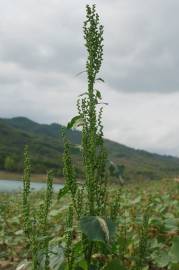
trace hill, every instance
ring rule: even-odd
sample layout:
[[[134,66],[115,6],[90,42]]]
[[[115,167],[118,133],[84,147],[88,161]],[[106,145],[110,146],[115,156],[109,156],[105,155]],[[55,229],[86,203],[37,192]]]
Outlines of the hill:
[[[25,144],[29,145],[32,161],[33,172],[38,173],[46,173],[47,170],[52,168],[56,170],[57,175],[62,176],[63,172],[62,156],[63,152],[63,144],[61,134],[62,125],[54,123],[49,125],[45,124],[40,124],[23,117],[17,117],[10,119],[0,119],[0,170],[8,170],[21,172],[23,169],[23,151]],[[109,154],[109,159],[124,167],[124,177],[129,180],[152,179],[159,179],[169,177],[174,177],[179,175],[179,158],[169,156],[165,156],[151,153],[141,150],[137,150],[109,140],[104,140]],[[68,135],[72,143],[72,154],[77,172],[80,176],[82,173],[81,171],[79,149],[74,146],[80,142],[80,132],[75,130],[69,130]]]

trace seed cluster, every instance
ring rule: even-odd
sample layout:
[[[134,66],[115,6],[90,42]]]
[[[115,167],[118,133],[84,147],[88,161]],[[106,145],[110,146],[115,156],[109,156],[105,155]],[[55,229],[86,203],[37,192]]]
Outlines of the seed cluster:
[[[43,201],[39,208],[35,209],[31,207],[30,200],[30,188],[31,168],[31,164],[29,155],[28,146],[26,146],[24,152],[24,166],[23,189],[23,222],[24,232],[27,238],[28,244],[30,248],[30,252],[32,259],[32,270],[36,270],[40,268],[41,263],[42,259],[44,261],[43,270],[49,270],[49,245],[48,224],[48,215],[52,201],[53,187],[53,172],[49,170],[47,177],[47,182],[46,191],[44,196]]]

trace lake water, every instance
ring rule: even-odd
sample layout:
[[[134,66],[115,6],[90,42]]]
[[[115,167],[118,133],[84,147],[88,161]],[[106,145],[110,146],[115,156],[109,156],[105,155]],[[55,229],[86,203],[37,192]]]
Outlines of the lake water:
[[[0,192],[16,192],[21,191],[23,187],[23,183],[22,181],[10,180],[6,180],[0,179]],[[44,183],[36,182],[32,182],[31,185],[31,189],[37,191],[42,190],[46,188],[46,184]],[[63,184],[54,184],[53,187],[54,191],[58,191],[59,189],[63,187]]]

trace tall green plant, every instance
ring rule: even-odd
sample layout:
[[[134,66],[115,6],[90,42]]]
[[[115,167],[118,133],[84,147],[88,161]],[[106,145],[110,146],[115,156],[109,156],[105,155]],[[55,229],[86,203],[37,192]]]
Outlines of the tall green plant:
[[[81,227],[82,235],[83,250],[85,259],[90,267],[92,257],[93,253],[98,251],[99,249],[104,251],[104,245],[96,244],[95,240],[103,241],[107,243],[109,239],[109,234],[113,229],[110,230],[108,226],[112,226],[112,223],[107,222],[107,175],[106,171],[107,153],[104,146],[103,135],[102,115],[103,111],[103,106],[101,93],[95,86],[97,81],[103,81],[103,79],[97,77],[100,70],[103,58],[103,27],[99,21],[99,16],[96,12],[95,5],[91,6],[87,5],[86,10],[86,20],[83,27],[85,43],[85,45],[87,52],[86,71],[87,77],[87,87],[86,91],[80,95],[77,101],[77,105],[78,115],[72,118],[72,120],[68,123],[67,128],[81,127],[82,131],[82,135],[80,149],[81,149],[84,177],[84,181],[82,185],[77,183],[77,182],[70,152],[70,143],[63,132],[64,144],[64,165],[65,187],[60,193],[61,194],[68,192],[71,194],[72,203],[77,215]],[[85,194],[85,203],[78,208]],[[99,234],[95,234],[96,229],[98,230]],[[93,232],[89,232],[91,226]]]
[[[53,175],[52,171],[49,171],[47,177],[47,182],[46,191],[43,199],[43,203],[41,204],[39,209],[33,209],[30,198],[30,190],[31,168],[31,163],[29,155],[28,146],[26,146],[24,152],[24,165],[23,188],[23,222],[24,232],[26,236],[29,247],[30,255],[32,258],[32,270],[42,269],[41,264],[42,256],[44,261],[43,268],[45,270],[49,270],[49,240],[50,238],[48,232],[48,215],[52,200],[52,193]]]
[[[106,179],[105,174],[106,152],[104,148],[103,137],[102,114],[102,108],[97,111],[97,107],[101,101],[101,95],[100,91],[95,89],[95,82],[100,78],[96,78],[101,66],[103,58],[103,26],[99,22],[99,16],[95,10],[95,4],[91,7],[87,5],[86,14],[87,19],[84,23],[84,34],[85,44],[87,51],[87,57],[86,68],[88,84],[86,95],[82,96],[81,100],[78,101],[78,109],[82,124],[82,153],[85,172],[85,181],[88,197],[89,215],[99,215],[104,213],[106,194]]]
[[[91,7],[87,5],[86,12],[86,20],[83,27],[84,33],[85,44],[87,51],[86,71],[87,75],[87,91],[79,96],[77,103],[78,115],[72,118],[67,127],[70,128],[81,126],[82,130],[81,150],[83,163],[85,182],[84,186],[87,193],[87,197],[86,214],[93,215],[105,215],[105,205],[107,192],[106,191],[107,180],[106,173],[106,166],[107,154],[104,146],[103,137],[102,113],[103,109],[100,105],[102,104],[101,99],[102,99],[100,91],[95,88],[96,81],[104,81],[100,78],[97,78],[97,74],[99,73],[103,58],[103,27],[99,22],[99,16],[96,12],[95,5]],[[74,200],[77,189],[76,180],[71,162],[69,150],[69,145],[65,138],[64,143],[65,148],[64,155],[64,174],[66,179],[66,183],[69,187],[73,200]]]

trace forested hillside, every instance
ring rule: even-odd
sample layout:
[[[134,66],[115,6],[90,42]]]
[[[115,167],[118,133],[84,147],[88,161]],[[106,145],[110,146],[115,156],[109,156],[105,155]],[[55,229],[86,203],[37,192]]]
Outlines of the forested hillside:
[[[58,176],[63,176],[62,164],[63,144],[61,134],[62,125],[54,123],[49,125],[45,124],[39,124],[23,117],[16,117],[18,118],[6,119],[0,119],[0,170],[15,171],[21,172],[23,169],[23,150],[25,145],[28,144],[30,150],[32,161],[33,172],[40,173],[46,173],[47,170],[52,168],[55,169]],[[127,147],[109,140],[104,140],[109,153],[109,159],[124,168],[124,177],[131,180],[150,179],[159,179],[169,177],[174,177],[179,175],[179,158],[154,154],[148,152]],[[80,132],[75,130],[68,130],[68,136],[72,142],[72,146],[71,148],[76,169],[78,174],[82,175],[80,163],[80,151],[76,146],[80,141]]]

